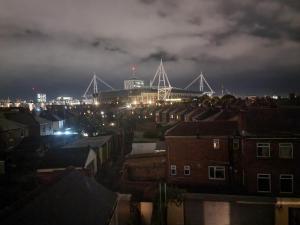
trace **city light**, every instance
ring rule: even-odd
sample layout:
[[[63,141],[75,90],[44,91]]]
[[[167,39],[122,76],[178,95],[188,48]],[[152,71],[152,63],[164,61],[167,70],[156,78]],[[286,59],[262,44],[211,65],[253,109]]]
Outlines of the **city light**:
[[[55,135],[59,136],[64,135],[74,135],[79,133],[76,132],[71,130],[71,128],[67,128],[63,131],[55,131],[54,134]]]
[[[82,136],[87,137],[89,136],[88,133],[84,132],[82,132]]]

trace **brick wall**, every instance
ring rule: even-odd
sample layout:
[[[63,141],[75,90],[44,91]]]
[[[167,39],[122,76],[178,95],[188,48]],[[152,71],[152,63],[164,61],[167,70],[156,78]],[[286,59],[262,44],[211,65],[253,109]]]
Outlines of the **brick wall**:
[[[300,187],[299,183],[300,177],[300,169],[299,165],[300,161],[300,152],[298,151],[300,147],[300,142],[292,139],[286,139],[282,140],[278,139],[244,139],[243,142],[241,166],[244,170],[245,176],[245,187],[248,193],[257,193],[257,174],[260,173],[267,174],[271,174],[271,194],[282,195],[291,195],[289,194],[280,194],[280,174],[294,174],[294,194],[300,194]],[[279,143],[285,143],[283,142],[293,143],[293,159],[283,159],[279,157]],[[270,158],[257,158],[257,152],[256,145],[258,142],[265,143],[270,143]]]
[[[209,138],[183,137],[185,138],[175,137],[167,137],[166,139],[168,155],[167,168],[167,172],[166,170],[168,181],[169,183],[180,184],[187,184],[193,186],[204,186],[229,185],[229,145],[228,138],[224,137],[219,137],[220,149],[214,149],[213,146],[213,137]],[[208,180],[208,166],[225,166],[225,180]],[[191,169],[191,175],[184,175],[184,165],[189,165]],[[173,176],[170,173],[170,169],[171,165],[176,165],[177,175]]]

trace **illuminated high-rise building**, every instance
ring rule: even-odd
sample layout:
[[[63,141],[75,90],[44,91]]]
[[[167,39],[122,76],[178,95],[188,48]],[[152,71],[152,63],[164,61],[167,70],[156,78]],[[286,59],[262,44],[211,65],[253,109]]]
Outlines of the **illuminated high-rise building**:
[[[38,93],[37,96],[37,102],[40,103],[46,103],[46,94],[42,93]]]

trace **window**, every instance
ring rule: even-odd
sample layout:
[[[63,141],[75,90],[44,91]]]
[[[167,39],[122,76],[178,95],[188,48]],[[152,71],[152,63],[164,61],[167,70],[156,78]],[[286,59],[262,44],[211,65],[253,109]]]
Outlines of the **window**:
[[[190,166],[189,165],[185,165],[184,168],[184,174],[185,176],[189,176],[191,172],[190,170]]]
[[[5,161],[0,161],[0,172],[1,176],[3,174],[5,174]]]
[[[238,150],[239,148],[239,139],[233,139],[233,148],[234,150]]]
[[[293,144],[291,143],[279,143],[279,157],[281,158],[288,159],[292,159],[293,157]]]
[[[210,166],[208,167],[209,179],[214,180],[225,180],[225,167],[223,166]]]
[[[257,174],[257,188],[258,192],[270,192],[271,190],[271,175],[269,174]]]
[[[213,139],[213,148],[215,149],[219,149],[220,147],[219,139]]]
[[[257,143],[257,157],[270,157],[270,143]]]
[[[289,174],[281,174],[280,177],[280,192],[283,193],[293,193],[293,175]]]
[[[23,129],[21,129],[21,137],[24,137],[25,135],[25,133]]]
[[[175,176],[177,174],[176,165],[171,165],[170,170],[171,176]]]

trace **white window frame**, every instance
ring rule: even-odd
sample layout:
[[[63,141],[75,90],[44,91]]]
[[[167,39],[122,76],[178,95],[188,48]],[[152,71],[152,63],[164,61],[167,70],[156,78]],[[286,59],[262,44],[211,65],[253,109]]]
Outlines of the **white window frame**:
[[[279,158],[284,159],[293,159],[293,143],[279,143]],[[290,158],[284,157],[282,157],[280,149],[283,145],[290,145],[291,147],[291,157]]]
[[[260,143],[256,143],[256,154],[257,158],[270,158],[271,156],[271,148],[270,143],[262,142],[258,142]],[[258,148],[263,146],[259,146],[261,145],[267,145],[263,147],[269,147],[268,148],[268,152],[269,152],[268,156],[262,156],[258,155]]]
[[[294,189],[294,175],[292,174],[280,174],[279,180],[280,182],[280,193],[285,193],[289,194],[293,193]],[[281,191],[281,180],[292,180],[292,191],[290,192],[285,192]],[[283,178],[283,176],[288,176],[291,178]]]
[[[225,180],[226,178],[226,173],[225,166],[208,166],[208,174],[209,180]],[[222,178],[216,178],[216,171],[218,170],[222,170],[224,173],[224,177]],[[210,174],[210,169],[213,168],[214,170],[214,177],[211,177]]]
[[[176,165],[172,164],[174,165],[170,165],[170,175],[172,176],[176,176],[177,174],[177,170]],[[175,171],[175,173],[172,172]]]
[[[233,148],[234,150],[238,150],[240,147],[240,143],[239,139],[235,138],[234,137],[232,144],[233,142]]]
[[[220,139],[213,139],[213,149],[220,149]]]
[[[271,174],[259,173],[257,175],[257,192],[264,193],[270,193],[271,191]],[[269,191],[260,191],[259,188],[259,176],[265,176],[269,177],[267,178],[260,177],[260,179],[268,179],[269,181]]]
[[[191,174],[191,169],[190,165],[184,165],[184,175],[186,176],[190,176]],[[186,173],[187,170],[188,173]]]

